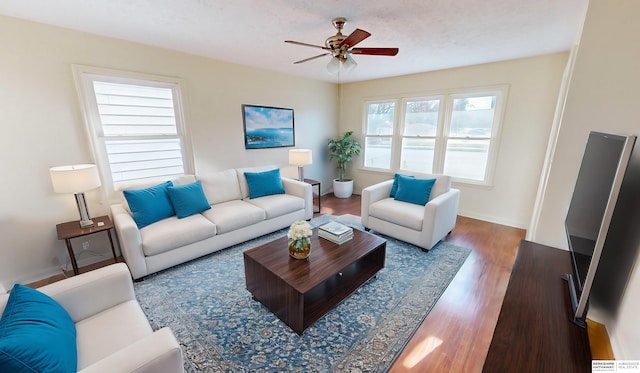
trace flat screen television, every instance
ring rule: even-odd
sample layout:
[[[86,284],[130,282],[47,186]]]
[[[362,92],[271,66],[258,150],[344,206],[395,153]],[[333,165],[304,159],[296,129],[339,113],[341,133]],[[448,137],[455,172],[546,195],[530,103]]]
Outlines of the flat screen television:
[[[568,283],[573,307],[573,321],[584,328],[587,314],[589,295],[615,208],[636,138],[632,135],[616,135],[597,132],[591,132],[588,138],[578,175],[565,221],[565,228],[573,265],[573,273],[564,276]]]

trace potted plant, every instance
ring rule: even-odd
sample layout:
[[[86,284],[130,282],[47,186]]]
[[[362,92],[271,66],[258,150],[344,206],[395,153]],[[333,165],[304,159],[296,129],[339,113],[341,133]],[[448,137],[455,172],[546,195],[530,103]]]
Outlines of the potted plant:
[[[352,162],[354,155],[359,155],[361,151],[361,146],[356,140],[351,137],[354,131],[348,131],[343,136],[329,140],[328,144],[330,160],[336,159],[339,177],[333,180],[333,188],[335,196],[339,198],[349,198],[353,191],[353,180],[345,178],[346,167]]]

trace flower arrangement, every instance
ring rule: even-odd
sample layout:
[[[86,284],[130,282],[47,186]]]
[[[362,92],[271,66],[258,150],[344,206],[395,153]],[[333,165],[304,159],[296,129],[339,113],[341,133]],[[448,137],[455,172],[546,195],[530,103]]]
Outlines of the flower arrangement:
[[[304,221],[296,221],[291,225],[287,235],[289,240],[289,247],[299,252],[309,246],[309,237],[312,236],[312,231],[310,226],[308,222]]]
[[[309,257],[311,249],[311,243],[310,238],[313,234],[309,223],[305,221],[296,221],[291,225],[287,235],[288,237],[288,249],[290,256],[296,259],[306,259]]]

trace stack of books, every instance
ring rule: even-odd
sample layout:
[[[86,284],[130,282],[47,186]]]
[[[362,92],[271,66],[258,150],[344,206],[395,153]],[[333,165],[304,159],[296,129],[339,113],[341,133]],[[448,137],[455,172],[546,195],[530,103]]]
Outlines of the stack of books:
[[[352,228],[337,222],[331,222],[318,227],[318,236],[338,244],[342,244],[352,239],[353,237],[353,230]]]

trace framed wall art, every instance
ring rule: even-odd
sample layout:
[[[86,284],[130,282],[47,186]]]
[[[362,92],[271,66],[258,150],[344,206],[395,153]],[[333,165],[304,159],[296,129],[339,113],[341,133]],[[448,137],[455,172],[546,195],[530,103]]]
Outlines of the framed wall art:
[[[293,109],[262,106],[243,104],[242,106],[244,130],[245,149],[256,149],[286,147],[291,147],[295,145],[294,126],[294,113]]]

